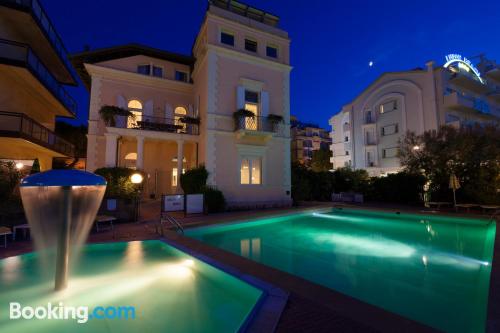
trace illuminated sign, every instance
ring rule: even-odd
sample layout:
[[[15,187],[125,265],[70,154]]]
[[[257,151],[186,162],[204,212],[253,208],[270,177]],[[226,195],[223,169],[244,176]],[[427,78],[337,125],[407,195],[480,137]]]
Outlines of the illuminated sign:
[[[457,63],[458,68],[459,68],[467,72],[468,72],[472,71],[479,80],[480,82],[484,84],[484,82],[479,71],[469,59],[458,54],[450,54],[445,57],[446,58],[446,62],[443,66],[444,68],[448,68],[451,64]]]

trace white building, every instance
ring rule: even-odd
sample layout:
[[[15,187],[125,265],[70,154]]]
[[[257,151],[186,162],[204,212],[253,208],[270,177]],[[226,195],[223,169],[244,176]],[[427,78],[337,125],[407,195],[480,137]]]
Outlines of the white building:
[[[475,123],[498,123],[500,118],[500,68],[498,64],[481,56],[477,67],[468,59],[459,55],[452,54],[447,56],[443,66],[436,66],[434,62],[428,62],[425,69],[419,68],[411,71],[391,72],[384,73],[350,103],[342,107],[341,111],[329,120],[332,130],[332,161],[334,168],[349,166],[355,169],[366,169],[370,175],[381,175],[398,171],[400,167],[398,152],[401,138],[409,131],[419,134],[429,130],[435,130],[444,124],[458,127]]]

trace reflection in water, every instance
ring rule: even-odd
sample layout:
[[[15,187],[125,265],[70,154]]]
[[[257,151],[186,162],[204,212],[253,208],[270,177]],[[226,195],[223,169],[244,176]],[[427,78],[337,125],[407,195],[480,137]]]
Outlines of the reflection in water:
[[[240,240],[240,254],[245,257],[253,259],[257,261],[260,261],[261,255],[261,239],[259,238],[253,238],[251,239],[244,239]]]
[[[9,257],[2,260],[3,263],[2,268],[2,279],[6,282],[11,282],[17,280],[19,274],[19,269],[21,262],[21,260],[19,256],[12,256],[14,257]]]
[[[127,244],[126,252],[125,254],[124,261],[126,266],[131,266],[131,267],[143,265],[144,256],[143,243],[140,241],[132,241]]]

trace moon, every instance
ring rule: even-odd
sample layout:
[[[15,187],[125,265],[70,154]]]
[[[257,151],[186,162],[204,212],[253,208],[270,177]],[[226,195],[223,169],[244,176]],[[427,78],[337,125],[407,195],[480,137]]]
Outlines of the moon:
[[[374,65],[373,61],[370,61],[368,65],[370,66],[368,67],[372,67]]]

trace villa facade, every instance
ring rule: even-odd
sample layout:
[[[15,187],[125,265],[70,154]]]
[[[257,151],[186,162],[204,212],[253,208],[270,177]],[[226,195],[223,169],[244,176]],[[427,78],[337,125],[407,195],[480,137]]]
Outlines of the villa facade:
[[[74,118],[76,113],[76,103],[65,89],[63,85],[77,85],[76,77],[68,60],[66,50],[59,36],[39,1],[25,1],[3,0],[0,5],[0,160],[14,162],[19,169],[32,166],[36,158],[39,162],[40,169],[44,171],[52,168],[53,158],[65,158],[74,156],[75,146],[54,133],[56,117]]]
[[[332,140],[329,132],[315,124],[304,123],[292,116],[291,125],[291,130],[292,140],[291,144],[292,162],[296,162],[304,165],[308,165],[312,162],[313,152],[322,149],[329,151]]]
[[[287,33],[277,27],[279,19],[275,16],[234,1],[210,1],[205,17],[193,47],[191,56],[181,55],[135,44],[84,52],[73,56],[73,63],[90,91],[89,125],[87,159],[87,170],[92,171],[101,167],[123,166],[142,170],[147,174],[144,194],[153,198],[162,194],[181,193],[178,174],[203,163],[209,173],[209,184],[215,186],[224,193],[229,206],[270,205],[289,205],[291,201],[290,160],[289,49],[290,40]],[[132,112],[134,117],[116,116],[114,123],[105,123],[98,112],[105,105],[119,106]],[[251,116],[237,116],[236,111],[243,109],[252,112]]]
[[[434,62],[427,63],[425,69],[420,68],[409,71],[384,73],[350,103],[344,106],[341,111],[330,119],[332,143],[331,148],[333,155],[331,160],[335,168],[348,166],[357,169],[365,169],[372,175],[376,176],[396,172],[401,169],[398,156],[400,140],[409,131],[419,134],[429,130],[435,130],[444,125],[457,127],[479,124],[498,123],[500,119],[500,66],[482,56],[476,66],[468,59],[456,54],[448,55],[443,66],[436,66]]]

